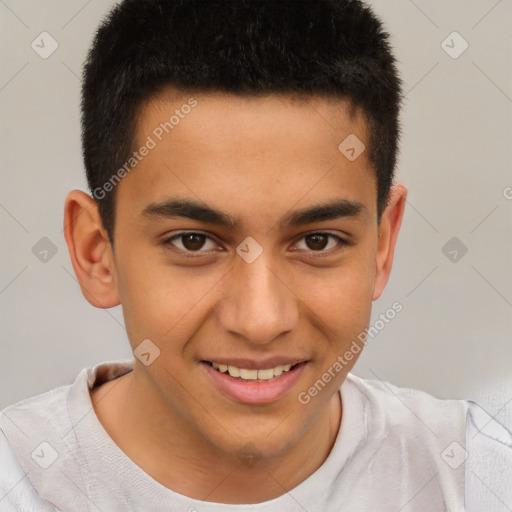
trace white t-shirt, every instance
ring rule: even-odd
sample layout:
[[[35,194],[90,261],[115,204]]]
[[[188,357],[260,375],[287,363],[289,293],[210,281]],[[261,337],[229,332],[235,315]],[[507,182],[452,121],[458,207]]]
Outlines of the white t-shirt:
[[[350,374],[339,390],[344,409],[341,426],[331,452],[320,468],[300,484],[277,498],[262,503],[239,505],[214,503],[189,498],[163,486],[148,475],[120,450],[101,425],[92,406],[89,389],[133,370],[133,361],[121,360],[82,370],[72,385],[60,387],[10,406],[0,413],[0,512],[35,512],[73,511],[208,512],[244,511],[259,512],[315,511],[380,512],[495,512],[512,510],[512,435],[473,402],[458,400],[441,400],[421,391],[400,388],[384,382],[362,379]]]

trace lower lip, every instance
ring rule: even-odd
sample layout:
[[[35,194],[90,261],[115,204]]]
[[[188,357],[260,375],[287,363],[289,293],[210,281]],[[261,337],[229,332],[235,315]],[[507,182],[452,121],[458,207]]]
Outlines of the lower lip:
[[[297,364],[294,368],[268,381],[258,381],[244,380],[232,377],[227,373],[222,373],[216,370],[207,363],[202,362],[201,364],[221,392],[230,398],[238,402],[246,404],[265,404],[273,402],[279,399],[289,390],[293,387],[300,377],[307,363],[305,362]]]

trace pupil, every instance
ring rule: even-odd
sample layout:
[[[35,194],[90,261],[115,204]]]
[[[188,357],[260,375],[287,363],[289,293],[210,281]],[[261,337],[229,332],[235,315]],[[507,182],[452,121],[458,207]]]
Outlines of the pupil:
[[[307,244],[310,249],[321,249],[325,248],[327,244],[328,236],[323,234],[313,234],[315,235],[310,235],[306,238],[310,241],[313,241],[313,244]]]
[[[197,234],[190,234],[186,235],[183,235],[183,245],[189,250],[195,251],[200,249],[204,245],[204,241],[205,235]]]

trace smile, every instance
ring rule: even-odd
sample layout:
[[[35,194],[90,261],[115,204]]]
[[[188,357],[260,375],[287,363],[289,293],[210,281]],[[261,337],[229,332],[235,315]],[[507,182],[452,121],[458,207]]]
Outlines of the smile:
[[[303,361],[293,364],[289,363],[266,368],[250,369],[214,362],[203,360],[200,365],[206,372],[207,377],[217,390],[226,397],[239,403],[257,405],[269,404],[278,400],[290,391],[295,386],[308,365],[308,361]]]
[[[222,373],[228,373],[231,377],[243,380],[261,380],[266,381],[279,376],[289,371],[294,365],[291,364],[281,365],[271,368],[261,369],[247,369],[215,362],[210,362],[212,367]]]

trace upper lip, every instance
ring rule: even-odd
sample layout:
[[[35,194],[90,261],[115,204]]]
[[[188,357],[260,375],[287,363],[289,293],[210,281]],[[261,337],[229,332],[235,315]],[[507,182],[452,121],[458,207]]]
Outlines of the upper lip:
[[[244,369],[258,369],[256,370],[272,368],[289,364],[292,366],[299,363],[308,361],[308,359],[301,357],[278,356],[263,359],[237,358],[232,358],[214,357],[210,359],[203,359],[203,361],[219,363]]]

